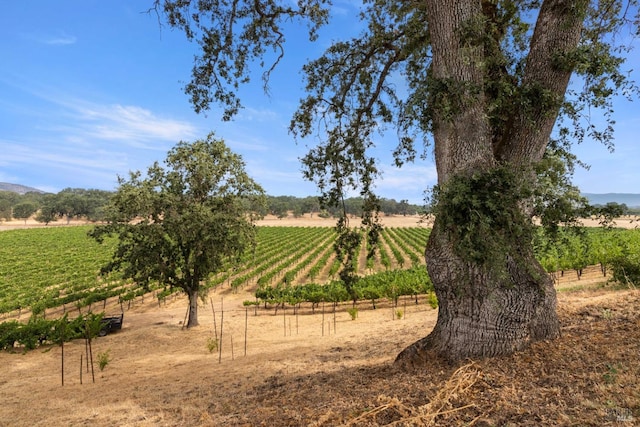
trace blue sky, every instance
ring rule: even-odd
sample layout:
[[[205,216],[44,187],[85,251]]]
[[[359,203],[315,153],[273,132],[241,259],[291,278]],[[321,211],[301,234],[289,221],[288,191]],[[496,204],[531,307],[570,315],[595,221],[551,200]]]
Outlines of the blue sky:
[[[305,142],[296,143],[287,132],[289,120],[303,94],[300,68],[304,61],[319,56],[333,39],[340,36],[338,29],[353,28],[357,24],[355,0],[335,0],[334,26],[323,31],[321,39],[313,44],[295,43],[288,45],[285,60],[276,71],[271,82],[271,96],[264,95],[258,75],[253,85],[242,89],[241,96],[245,107],[232,123],[222,123],[216,108],[205,116],[194,113],[182,88],[188,80],[196,46],[188,42],[182,34],[167,27],[160,28],[156,15],[143,13],[152,5],[152,0],[94,0],[72,1],[30,0],[26,2],[5,2],[0,17],[0,181],[26,185],[53,192],[69,187],[115,190],[117,175],[125,176],[130,170],[144,170],[154,162],[163,160],[168,150],[181,140],[193,141],[213,131],[246,160],[248,173],[271,195],[292,195],[300,197],[317,194],[314,184],[303,180],[298,159],[306,153]],[[640,104],[621,101],[617,106],[616,151],[612,154],[596,143],[586,143],[575,150],[579,157],[591,165],[591,171],[577,171],[575,181],[584,193],[620,192],[638,193],[640,146],[636,142],[640,124]],[[435,183],[435,169],[432,160],[419,160],[400,169],[392,166],[390,154],[395,145],[392,130],[376,151],[385,172],[377,187],[380,196],[422,203],[424,190]],[[640,81],[640,56],[636,49],[633,60],[635,80]]]

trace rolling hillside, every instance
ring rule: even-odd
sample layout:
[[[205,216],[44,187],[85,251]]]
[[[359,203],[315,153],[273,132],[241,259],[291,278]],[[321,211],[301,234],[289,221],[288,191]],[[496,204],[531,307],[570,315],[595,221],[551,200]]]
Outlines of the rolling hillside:
[[[36,188],[31,187],[18,184],[14,184],[10,183],[0,182],[0,191],[5,191],[14,192],[22,195],[30,192],[45,193],[45,192]]]

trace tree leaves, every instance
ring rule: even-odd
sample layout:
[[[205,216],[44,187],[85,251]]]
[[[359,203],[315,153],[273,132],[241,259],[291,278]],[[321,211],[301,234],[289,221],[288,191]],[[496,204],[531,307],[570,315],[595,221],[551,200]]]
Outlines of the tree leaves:
[[[155,0],[152,10],[164,16],[168,24],[183,31],[187,38],[197,41],[202,50],[195,58],[191,80],[184,88],[196,113],[208,111],[211,103],[218,102],[225,107],[223,119],[228,121],[241,109],[241,103],[236,94],[239,85],[251,80],[251,66],[258,66],[264,70],[263,76],[264,88],[268,90],[269,75],[283,57],[285,41],[284,26],[288,21],[299,20],[308,23],[310,41],[316,40],[318,29],[327,22],[330,4],[328,0],[299,0],[295,6],[292,2],[282,2],[274,0],[231,0],[219,1]]]
[[[111,262],[102,269],[103,273],[120,270],[123,276],[144,287],[153,282],[179,288],[190,294],[199,290],[201,280],[239,260],[244,250],[255,243],[255,229],[251,222],[256,216],[255,209],[264,204],[264,191],[245,173],[242,158],[233,152],[220,140],[210,133],[207,138],[190,143],[180,141],[168,154],[165,162],[166,168],[157,163],[150,166],[145,177],[139,172],[131,172],[129,180],[121,179],[109,210],[109,224],[95,228],[90,235],[99,241],[106,235],[118,235],[119,243]]]

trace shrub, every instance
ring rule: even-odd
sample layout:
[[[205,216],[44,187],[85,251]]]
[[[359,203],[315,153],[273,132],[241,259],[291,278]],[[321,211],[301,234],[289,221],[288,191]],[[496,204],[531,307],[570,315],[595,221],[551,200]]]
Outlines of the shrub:
[[[98,364],[100,371],[103,371],[106,366],[110,363],[111,359],[110,354],[110,349],[106,350],[106,351],[98,353],[97,357],[98,361]]]
[[[435,292],[432,291],[428,293],[427,297],[427,301],[430,306],[434,309],[436,309],[438,306],[438,300],[436,295]]]
[[[211,354],[212,353],[218,350],[218,340],[217,338],[209,337],[207,341],[207,348]]]
[[[18,339],[19,330],[22,326],[22,324],[16,320],[0,323],[0,349],[5,350],[12,349]]]

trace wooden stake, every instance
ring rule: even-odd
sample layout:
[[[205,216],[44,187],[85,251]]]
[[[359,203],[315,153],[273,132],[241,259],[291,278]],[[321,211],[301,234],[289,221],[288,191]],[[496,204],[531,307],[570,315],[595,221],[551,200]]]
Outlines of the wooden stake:
[[[224,311],[225,310],[221,309],[221,328],[220,332],[219,351],[219,363],[221,363],[222,347],[223,329]]]
[[[335,336],[336,332],[336,314],[335,305],[334,307],[333,318],[334,334]]]
[[[214,306],[212,299],[213,298],[210,298],[210,302],[212,310],[213,315],[214,333],[214,334],[216,341],[218,340],[217,329],[216,320],[216,316]]]
[[[92,382],[95,383],[94,362],[93,364],[92,346],[91,339],[91,338],[89,338],[89,351],[91,366]]]
[[[181,329],[182,331],[186,325],[187,319],[188,314],[189,316],[190,308],[190,303],[189,303],[187,308],[183,322]]]
[[[89,373],[89,353],[88,340],[89,339],[85,338],[85,352],[86,356],[85,358],[86,368],[86,372]]]
[[[247,350],[247,339],[248,321],[248,309],[249,308],[245,307],[245,333],[244,338],[245,336],[244,345],[244,356],[246,356]]]
[[[64,386],[64,334],[61,334],[61,385]]]
[[[81,353],[80,360],[80,383],[82,386],[83,382],[83,376],[82,378],[83,370],[83,356]]]

